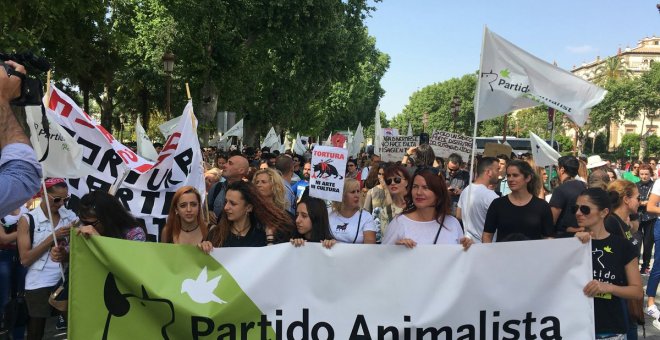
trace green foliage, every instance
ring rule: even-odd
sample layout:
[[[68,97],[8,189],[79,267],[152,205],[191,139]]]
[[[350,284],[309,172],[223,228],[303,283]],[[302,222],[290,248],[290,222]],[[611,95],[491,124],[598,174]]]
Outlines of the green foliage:
[[[573,148],[573,141],[570,137],[566,136],[563,134],[555,134],[555,139],[560,145],[560,149],[562,152],[572,152]]]
[[[428,113],[428,131],[438,130],[453,131],[454,127],[456,132],[472,136],[472,131],[474,119],[474,110],[473,101],[477,78],[475,74],[467,74],[459,78],[454,78],[427,86],[412,94],[410,101],[401,114],[395,116],[392,122],[392,127],[397,127],[401,131],[407,131],[408,121],[412,123],[414,133],[418,134],[423,131],[423,119],[424,113]],[[450,113],[453,96],[459,97],[461,104],[460,110],[455,121]]]
[[[190,1],[182,0],[104,1],[74,0],[52,4],[35,0],[25,0],[4,7],[0,27],[6,33],[0,44],[0,50],[7,51],[31,49],[48,57],[52,62],[55,79],[80,92],[86,109],[95,108],[88,101],[95,101],[101,113],[101,123],[109,130],[118,128],[120,113],[134,121],[139,114],[145,127],[149,125],[150,116],[164,107],[165,80],[161,59],[166,50],[176,54],[172,85],[172,115],[179,115],[186,102],[184,83],[190,84],[196,114],[203,126],[212,126],[216,111],[234,111],[246,119],[248,135],[264,134],[272,124],[280,130],[294,130],[309,134],[320,134],[331,129],[355,128],[360,120],[364,126],[373,124],[373,113],[384,92],[379,83],[389,64],[389,57],[376,49],[374,38],[368,35],[364,21],[375,8],[365,0],[348,1],[330,0],[279,0],[260,2],[247,0],[225,1],[206,0]]]
[[[631,157],[635,157],[638,153],[640,148],[640,134],[629,133],[624,135],[616,153],[617,157],[627,157],[627,150],[631,150]],[[660,157],[660,138],[656,135],[649,135],[646,139],[648,146],[648,152],[645,157]]]

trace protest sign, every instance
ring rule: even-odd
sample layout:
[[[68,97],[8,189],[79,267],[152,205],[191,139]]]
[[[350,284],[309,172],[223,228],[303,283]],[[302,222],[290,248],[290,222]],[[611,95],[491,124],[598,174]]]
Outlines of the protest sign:
[[[406,153],[410,147],[415,147],[419,145],[419,136],[393,136],[383,135],[380,150],[381,154],[380,154],[382,161],[387,162],[393,162],[400,161]]]
[[[382,136],[399,136],[399,132],[397,128],[382,128]]]
[[[506,144],[492,143],[486,143],[485,146],[483,154],[484,157],[496,157],[501,154],[505,155],[510,156],[512,152],[512,148],[510,145]]]
[[[99,124],[90,117],[65,94],[53,86],[51,98],[48,106],[54,110],[47,110],[48,116],[64,127],[83,149],[82,161],[93,168],[94,172],[81,178],[69,180],[69,190],[73,202],[92,190],[101,190],[108,191],[117,178],[127,176],[115,195],[134,216],[144,222],[151,240],[157,240],[169,212],[172,197],[178,188],[185,185],[194,186],[205,198],[205,186],[202,155],[195,128],[191,102],[186,106],[179,122],[169,137],[155,162],[146,161],[118,141]]]
[[[471,154],[472,148],[472,137],[445,131],[439,131],[435,130],[429,140],[429,144],[434,151],[436,157],[447,158],[450,154],[455,153],[459,154],[464,160],[468,160]]]
[[[342,201],[343,194],[344,178],[346,171],[346,165],[349,151],[343,148],[326,146],[316,146],[312,153],[312,172],[310,178],[310,196],[333,201]]]
[[[339,244],[328,250],[315,242],[297,248],[288,243],[265,247],[219,248],[213,250],[210,256],[191,246],[146,243],[98,237],[85,238],[73,236],[71,248],[71,278],[69,288],[69,339],[334,339],[388,339],[397,340],[420,339],[595,339],[593,299],[586,296],[582,289],[592,278],[591,246],[572,239],[546,240],[473,245],[467,252],[459,245],[418,246],[413,250],[391,245],[370,246]],[[411,266],[424,269],[411,271]],[[354,284],[347,290],[347,282]]]

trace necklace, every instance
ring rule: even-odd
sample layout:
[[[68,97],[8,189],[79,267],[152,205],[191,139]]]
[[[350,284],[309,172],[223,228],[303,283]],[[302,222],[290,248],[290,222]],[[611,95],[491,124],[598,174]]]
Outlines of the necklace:
[[[235,228],[237,227],[232,227],[231,232],[238,238],[245,237],[250,228],[250,227],[249,223],[246,227],[245,225],[242,229]]]
[[[185,229],[182,224],[181,229],[182,231],[186,232],[190,232],[194,231],[199,228],[199,225],[194,225],[194,227],[189,229]]]

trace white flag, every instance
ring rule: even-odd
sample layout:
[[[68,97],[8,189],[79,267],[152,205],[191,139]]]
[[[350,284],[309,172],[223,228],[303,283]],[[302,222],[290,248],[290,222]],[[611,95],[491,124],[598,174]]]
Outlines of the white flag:
[[[274,129],[274,127],[271,127],[271,128],[264,139],[264,140],[261,144],[261,148],[268,147],[269,147],[271,151],[278,150],[279,150],[280,146],[280,140],[279,136]]]
[[[26,120],[31,132],[30,141],[42,166],[44,177],[75,178],[84,177],[92,171],[82,162],[83,154],[83,149],[63,127],[56,122],[51,116],[53,114],[51,110],[46,108],[49,127],[50,138],[46,138],[42,123],[42,114],[40,106],[25,106]]]
[[[150,160],[154,161],[158,159],[158,154],[155,149],[153,145],[146,132],[141,124],[140,119],[138,118],[135,125],[136,130],[137,150],[138,155]]]
[[[587,120],[591,108],[604,99],[606,91],[601,88],[532,55],[485,28],[481,59],[480,76],[475,97],[475,114],[477,122],[494,118],[515,110],[544,104],[568,115],[578,126],[582,126]]]
[[[175,130],[182,116],[178,116],[160,125],[159,124],[159,129],[167,141],[169,137]]]
[[[530,131],[530,137],[533,159],[536,165],[542,167],[556,165],[558,164],[558,159],[561,155],[537,135]]]
[[[305,146],[302,142],[302,140],[299,134],[297,134],[296,139],[295,139],[292,151],[295,153],[293,154],[302,155],[307,151],[307,150]]]
[[[349,151],[349,156],[359,157],[359,152],[361,148],[361,145],[364,141],[363,127],[361,126],[361,122],[360,122],[357,128],[354,136],[353,136]]]
[[[375,113],[374,134],[374,139],[373,143],[374,149],[374,154],[378,155],[382,154],[380,149],[382,140],[382,134],[380,118],[380,107],[381,106],[377,105]]]
[[[243,125],[243,119],[241,119],[241,120],[224,133],[223,138],[224,139],[231,136],[235,136],[239,138],[239,139],[243,139],[243,132],[244,134]]]
[[[325,146],[331,146],[332,144],[332,133],[330,133],[327,139],[323,144]]]
[[[413,136],[413,131],[410,120],[408,126],[407,136]]]
[[[284,141],[280,146],[279,151],[281,152],[279,153],[284,153],[286,149],[287,150],[290,149],[291,144],[288,139],[288,135],[285,134]]]

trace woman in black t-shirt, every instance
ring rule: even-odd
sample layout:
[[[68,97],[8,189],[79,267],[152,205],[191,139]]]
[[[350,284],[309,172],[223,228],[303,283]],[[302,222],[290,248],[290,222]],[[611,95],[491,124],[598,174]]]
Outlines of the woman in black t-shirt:
[[[605,227],[604,222],[610,211],[610,198],[607,192],[599,188],[588,188],[577,198],[576,205],[573,209],[579,226],[585,228],[586,232],[579,232],[575,235],[585,243],[591,238],[592,244],[593,280],[586,284],[583,290],[586,295],[594,298],[595,327],[596,337],[603,336],[624,336],[627,330],[626,320],[627,316],[621,299],[639,299],[643,297],[641,278],[638,268],[638,259],[637,254],[632,244],[623,238],[609,233]]]
[[[527,162],[514,160],[507,164],[506,172],[507,180],[511,193],[505,196],[495,199],[488,209],[484,225],[483,243],[492,243],[495,232],[498,232],[498,241],[505,239],[508,235],[518,233],[525,235],[529,240],[534,240],[553,237],[554,232],[551,209],[547,202],[537,197],[539,189],[535,172]]]
[[[223,214],[217,225],[210,229],[205,241],[201,242],[198,247],[208,254],[214,247],[257,247],[277,243],[288,242],[294,231],[293,223],[289,214],[283,210],[276,207],[272,201],[264,199],[252,183],[242,181],[238,181],[227,186],[226,201]]]
[[[604,222],[606,230],[610,233],[624,238],[628,240],[640,251],[641,246],[640,242],[633,238],[633,234],[638,230],[632,226],[630,215],[636,214],[639,207],[639,191],[636,185],[629,180],[620,180],[616,180],[608,185],[608,192],[612,206],[612,211]]]

